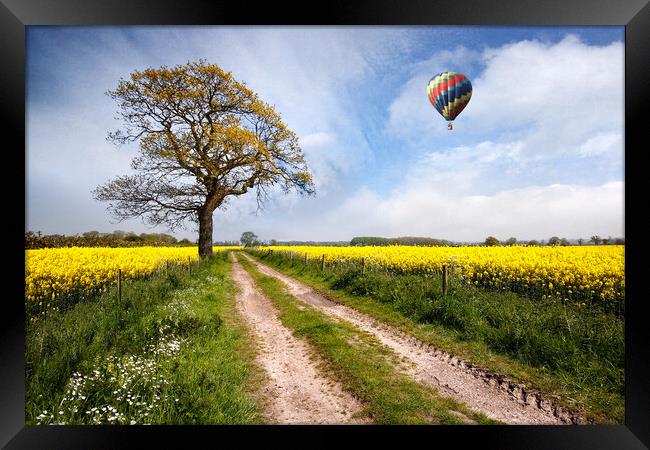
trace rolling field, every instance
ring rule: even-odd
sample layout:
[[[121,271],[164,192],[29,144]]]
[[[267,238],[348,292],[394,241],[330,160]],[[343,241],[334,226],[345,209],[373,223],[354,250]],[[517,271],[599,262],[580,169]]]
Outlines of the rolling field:
[[[154,272],[150,277],[134,279],[124,285],[122,302],[117,302],[115,285],[86,301],[78,302],[66,310],[52,310],[39,320],[26,323],[25,369],[26,381],[25,418],[27,424],[105,424],[109,425],[172,424],[237,424],[260,423],[260,406],[253,394],[260,372],[253,363],[254,355],[245,329],[235,310],[234,289],[225,252],[217,252],[213,257],[196,265],[191,273],[182,267],[172,266],[169,271]]]
[[[318,262],[324,258],[324,264],[343,265],[361,265],[370,270],[382,270],[400,274],[415,274],[424,275],[439,273],[444,263],[464,283],[516,292],[539,298],[555,298],[583,305],[597,304],[608,310],[618,310],[623,307],[625,292],[624,262],[625,246],[527,247],[522,246],[500,247],[425,247],[399,246],[377,247],[373,246],[337,247],[304,246],[280,247],[262,247],[261,250],[278,252]]]
[[[404,375],[395,355],[419,357],[420,348],[398,337],[368,342],[358,323],[306,312],[303,298],[257,271],[248,259],[237,258],[253,277],[248,293],[263,292],[242,297],[241,279],[231,280],[231,259],[226,254],[242,247],[214,247],[216,257],[198,262],[196,247],[74,248],[26,250],[25,300],[28,322],[27,367],[28,423],[260,423],[270,419],[256,385],[265,383],[254,342],[267,340],[240,326],[242,305],[266,307],[259,320],[266,323],[278,314],[274,327],[292,329],[310,346],[304,358],[321,357],[328,368],[323,379],[331,378],[363,401],[362,416],[349,419],[380,423],[490,423],[490,419],[514,423],[534,423],[542,403],[525,413],[522,405],[507,394],[484,409],[465,409],[459,396],[442,401],[435,383],[428,385],[414,375]],[[248,254],[325,295],[316,304],[333,299],[368,317],[364,326],[381,323],[486,370],[545,394],[562,408],[594,423],[622,423],[624,415],[624,355],[625,293],[624,246],[544,247],[373,247],[275,246],[246,249]],[[123,366],[130,356],[152,360],[170,384],[166,387],[143,379],[137,395],[151,396],[151,417],[123,402],[110,377],[116,360]],[[170,364],[151,350],[173,338],[182,350]],[[80,375],[106,369],[107,381],[75,391]],[[231,397],[205,381],[207,371],[220,366],[223,390],[236,389]],[[190,393],[199,385],[212,400],[203,402],[198,416],[186,406],[197,400]],[[404,391],[403,401],[392,397],[393,390],[374,389],[378,379]],[[98,405],[114,408],[122,415],[96,416]],[[270,352],[282,361],[291,356],[279,346]],[[449,268],[448,289],[442,288],[442,267]],[[478,395],[468,383],[461,386],[469,398]],[[244,356],[228,366],[234,348]],[[290,382],[283,391],[290,400],[295,393]],[[119,268],[125,282],[119,289],[115,279]],[[218,310],[218,316],[231,317],[226,323],[212,315]],[[191,315],[181,320],[173,315],[180,312]],[[306,409],[303,415],[309,423],[312,410]],[[510,406],[508,410],[496,406],[499,400]],[[180,310],[174,302],[187,298]],[[165,394],[164,406],[155,403]],[[549,419],[567,421],[557,414]],[[198,348],[212,349],[199,355]],[[204,313],[204,325],[196,320]],[[54,407],[60,417],[51,417]],[[449,380],[464,376],[451,374]],[[70,402],[70,407],[55,407]]]
[[[247,251],[259,260],[384,323],[389,323],[424,341],[490,369],[564,398],[566,407],[579,409],[597,421],[622,423],[624,410],[624,377],[625,327],[624,290],[606,290],[605,285],[624,286],[623,247],[570,247],[560,248],[494,247],[314,247],[271,247]],[[444,293],[440,266],[449,264],[448,291]],[[591,280],[592,292],[587,287],[575,294],[576,279]],[[478,274],[480,266],[483,277],[475,279],[468,274]]]
[[[116,281],[117,271],[121,269],[123,279],[134,279],[148,275],[166,263],[187,265],[191,261],[195,262],[198,258],[196,247],[147,247],[125,248],[94,248],[71,247],[30,250],[25,251],[25,298],[28,310],[56,307],[57,300],[73,295],[79,298],[90,297],[106,290],[107,285]],[[213,247],[215,252],[223,250],[235,249],[240,247]]]

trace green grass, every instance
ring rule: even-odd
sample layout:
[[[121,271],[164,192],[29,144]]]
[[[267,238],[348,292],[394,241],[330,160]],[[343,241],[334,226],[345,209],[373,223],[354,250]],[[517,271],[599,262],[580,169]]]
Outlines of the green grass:
[[[280,281],[264,275],[239,254],[239,260],[254,279],[263,292],[273,301],[280,311],[279,319],[297,336],[302,337],[313,345],[326,362],[326,370],[350,392],[362,401],[364,407],[362,414],[368,415],[374,423],[389,424],[464,424],[463,416],[481,424],[498,423],[451,399],[440,397],[435,389],[421,385],[395,370],[393,365],[398,363],[397,356],[373,337],[344,322],[329,318],[312,307],[304,304],[290,295]]]
[[[396,275],[350,267],[327,268],[323,272],[318,265],[304,265],[302,260],[290,260],[279,255],[250,252],[260,260],[314,287],[323,293],[362,312],[391,324],[416,337],[485,368],[508,376],[557,398],[562,405],[581,412],[598,422],[624,423],[624,322],[621,318],[595,310],[549,301],[533,300],[507,291],[493,291],[461,284],[451,278],[448,296],[442,296],[440,276]]]
[[[254,364],[247,334],[235,311],[234,287],[230,278],[230,265],[224,254],[218,254],[189,273],[181,269],[158,273],[146,280],[134,280],[124,284],[122,304],[117,304],[114,289],[91,301],[83,302],[64,312],[53,311],[45,318],[26,326],[26,423],[70,423],[75,424],[98,423],[204,424],[259,423],[261,419],[260,405],[256,402],[254,391],[262,375]]]

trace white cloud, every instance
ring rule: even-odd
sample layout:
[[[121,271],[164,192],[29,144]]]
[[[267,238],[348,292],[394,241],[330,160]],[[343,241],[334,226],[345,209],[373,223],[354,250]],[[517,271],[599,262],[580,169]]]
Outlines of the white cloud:
[[[550,158],[566,155],[585,155],[580,147],[597,134],[603,134],[614,140],[614,135],[622,135],[623,121],[624,52],[622,43],[614,42],[606,46],[588,45],[571,34],[555,44],[524,40],[499,47],[483,50],[478,62],[485,69],[472,80],[473,92],[470,102],[455,122],[457,132],[469,139],[491,133],[496,137],[503,136],[510,140],[516,139],[524,142],[520,156],[531,158]],[[386,132],[409,140],[419,145],[448,133],[443,120],[429,103],[425,93],[425,86],[432,73],[430,67],[423,66],[404,86],[400,94],[390,105]]]
[[[304,152],[306,160],[313,176],[316,188],[322,193],[326,193],[333,183],[334,185],[343,173],[347,173],[351,168],[356,159],[347,147],[338,142],[337,136],[333,133],[325,132],[315,132],[300,137],[299,141]]]
[[[618,133],[600,133],[593,137],[590,138],[579,147],[579,154],[585,157],[619,152],[622,148],[622,136]],[[619,153],[617,156],[621,156]]]
[[[303,147],[306,148],[322,147],[326,145],[330,145],[334,143],[336,139],[335,135],[331,133],[321,132],[317,132],[302,136],[298,139]]]
[[[618,125],[623,117],[611,117],[616,112],[622,112],[623,96],[623,43],[617,42],[604,46],[589,45],[580,41],[576,36],[569,35],[559,42],[552,44],[524,40],[495,49],[488,49],[483,53],[486,69],[474,82],[475,87],[471,104],[464,112],[467,117],[480,119],[484,126],[496,126],[502,122],[511,126],[548,121],[552,122],[569,120],[571,124],[587,120],[596,123],[609,123],[614,119]]]
[[[396,236],[401,235],[429,236],[462,241],[480,240],[489,235],[504,239],[514,236],[520,239],[545,239],[554,235],[570,238],[584,237],[594,234],[623,236],[623,182],[615,182],[597,186],[565,185],[533,186],[499,192],[493,195],[472,195],[450,192],[443,188],[411,186],[408,190],[394,192],[385,198],[368,189],[361,189],[328,217],[327,223],[331,230],[336,226],[338,238],[360,235]]]
[[[404,179],[400,184],[401,188],[417,191],[423,188],[442,189],[448,194],[456,192],[469,193],[483,193],[495,183],[490,177],[503,177],[503,171],[519,167],[518,157],[523,144],[517,141],[502,143],[497,143],[490,141],[485,141],[473,146],[462,146],[426,154],[417,161],[406,171]]]
[[[518,160],[522,142],[497,143],[486,141],[473,146],[462,146],[428,154],[421,158],[405,171],[401,180],[393,190],[382,193],[364,186],[352,193],[339,205],[321,210],[315,218],[303,217],[291,222],[292,226],[286,233],[298,239],[336,239],[345,240],[361,235],[397,236],[404,235],[428,236],[461,241],[477,241],[493,234],[502,240],[514,236],[520,239],[547,239],[554,235],[570,238],[587,237],[594,234],[620,236],[624,233],[623,224],[624,184],[620,181],[592,184],[578,182],[538,184],[530,182],[521,186],[496,189],[510,167],[521,169]],[[529,176],[527,170],[522,170],[521,176],[525,182]]]

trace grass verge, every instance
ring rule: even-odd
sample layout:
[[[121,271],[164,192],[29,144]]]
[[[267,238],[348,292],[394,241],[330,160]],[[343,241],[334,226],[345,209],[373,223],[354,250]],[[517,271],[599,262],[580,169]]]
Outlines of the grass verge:
[[[309,305],[305,305],[291,295],[280,281],[264,275],[239,254],[239,260],[266,296],[270,298],[280,311],[279,319],[297,336],[301,336],[314,346],[327,362],[326,370],[350,392],[364,403],[363,414],[370,416],[375,424],[460,424],[470,422],[485,424],[499,423],[469,409],[466,406],[451,399],[440,397],[433,388],[423,386],[396,371],[393,365],[399,363],[395,354],[383,346],[372,336],[357,329],[352,325],[329,318]]]
[[[248,252],[259,260],[313,287],[325,295],[394,326],[420,339],[487,369],[504,375],[538,389],[557,400],[561,405],[580,412],[600,423],[624,423],[624,323],[622,319],[601,312],[577,308],[550,301],[534,301],[510,292],[496,292],[452,282],[447,296],[442,296],[439,277],[425,277],[417,275],[393,275],[380,272],[363,271],[354,268],[325,270],[277,255]]]
[[[124,284],[122,303],[118,304],[113,290],[92,301],[83,302],[64,312],[55,311],[36,323],[28,323],[26,333],[26,424],[241,424],[258,423],[261,419],[260,407],[254,397],[253,390],[260,378],[246,332],[235,311],[234,288],[229,275],[231,267],[223,252],[200,265],[191,275],[182,269],[159,273],[146,280],[137,280]]]

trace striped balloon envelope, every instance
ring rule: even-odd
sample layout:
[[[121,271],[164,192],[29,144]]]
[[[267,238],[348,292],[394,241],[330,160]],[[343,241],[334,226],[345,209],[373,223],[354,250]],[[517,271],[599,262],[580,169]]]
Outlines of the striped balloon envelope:
[[[427,95],[431,103],[440,114],[449,122],[448,129],[452,129],[451,121],[453,121],[467,105],[472,95],[472,86],[469,80],[465,75],[455,72],[450,71],[440,73],[434,76],[429,82],[427,88]]]

